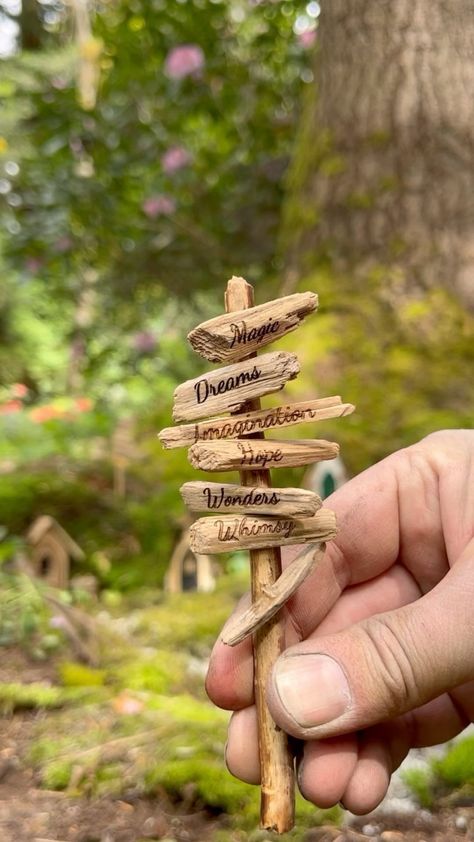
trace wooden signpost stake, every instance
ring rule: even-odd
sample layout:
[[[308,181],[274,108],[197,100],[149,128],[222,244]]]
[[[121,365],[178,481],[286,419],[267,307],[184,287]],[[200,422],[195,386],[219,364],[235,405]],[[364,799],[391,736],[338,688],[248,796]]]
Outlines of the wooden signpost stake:
[[[283,650],[284,644],[283,628],[277,613],[262,627],[254,632],[254,677],[255,699],[257,710],[259,749],[261,773],[261,810],[260,817],[262,827],[282,833],[291,829],[294,824],[294,807],[295,793],[294,762],[287,735],[276,726],[266,705],[265,694],[267,682],[273,665]],[[254,549],[250,551],[251,589],[253,603],[262,597],[267,587],[275,583],[282,571],[280,545]],[[228,282],[225,299],[227,313],[245,310],[253,306],[253,288],[241,278],[233,278]],[[270,473],[267,468],[256,470],[241,470],[240,475],[242,485],[266,488],[271,486]],[[247,412],[261,410],[260,401],[257,397],[245,407]],[[252,438],[263,439],[264,432],[253,433]]]
[[[312,292],[297,294],[254,306],[253,289],[243,278],[233,277],[228,283],[225,297],[226,313],[197,326],[188,336],[193,349],[207,360],[227,364],[184,383],[175,389],[173,420],[194,422],[161,430],[160,439],[166,448],[189,446],[188,456],[192,466],[209,472],[239,470],[240,483],[190,481],[181,488],[182,497],[191,511],[208,512],[210,516],[199,518],[189,530],[191,550],[198,553],[218,553],[246,547],[250,555],[252,606],[226,626],[223,642],[232,646],[253,634],[255,684],[261,775],[261,827],[283,834],[294,825],[294,759],[286,734],[276,726],[266,706],[265,691],[270,672],[283,647],[283,627],[280,609],[309,574],[314,571],[324,554],[325,544],[337,534],[334,512],[322,507],[321,499],[315,493],[295,488],[273,488],[269,468],[298,466],[337,457],[339,445],[322,439],[264,440],[265,431],[349,415],[355,408],[337,396],[261,409],[260,397],[279,390],[300,371],[296,354],[278,351],[256,355],[259,350],[299,326],[300,322],[318,307],[318,297]],[[280,546],[307,542],[304,548],[282,574]]]

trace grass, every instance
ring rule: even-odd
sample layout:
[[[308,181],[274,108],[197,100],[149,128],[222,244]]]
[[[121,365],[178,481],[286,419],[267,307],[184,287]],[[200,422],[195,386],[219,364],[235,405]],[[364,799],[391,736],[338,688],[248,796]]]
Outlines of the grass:
[[[71,689],[52,686],[43,682],[35,682],[27,684],[14,682],[0,684],[0,713],[7,715],[22,709],[53,709],[61,707],[67,704],[72,704],[90,699],[90,693],[82,688]]]
[[[422,807],[431,808],[438,798],[461,789],[474,795],[474,736],[467,736],[448,747],[442,757],[433,759],[428,767],[421,769],[409,769],[403,773],[403,779]]]

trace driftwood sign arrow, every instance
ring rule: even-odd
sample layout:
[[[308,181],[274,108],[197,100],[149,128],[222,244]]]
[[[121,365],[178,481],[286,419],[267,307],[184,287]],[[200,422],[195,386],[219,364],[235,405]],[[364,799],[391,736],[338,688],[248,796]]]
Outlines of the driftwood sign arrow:
[[[192,550],[197,553],[222,553],[241,548],[251,549],[298,544],[302,541],[329,541],[336,536],[336,521],[333,511],[323,508],[312,517],[303,519],[281,518],[267,518],[252,516],[239,516],[226,515],[200,518],[190,527],[190,542]]]
[[[188,452],[188,458],[193,467],[201,470],[213,472],[218,471],[263,469],[302,466],[319,461],[333,459],[339,454],[339,447],[337,443],[320,440],[302,440],[288,441],[245,439],[211,442],[198,442],[191,447]]]
[[[306,422],[319,421],[346,416],[354,412],[354,405],[347,403],[342,403],[339,396],[300,402],[268,409],[245,413],[230,417],[215,418],[210,420],[200,421],[194,424],[182,425],[163,429],[158,435],[165,448],[172,448],[189,446],[200,440],[207,441],[212,441],[251,435],[269,430],[282,428]]]
[[[175,389],[173,416],[175,421],[196,419],[229,410],[237,411],[249,400],[280,390],[290,380],[296,377],[300,369],[296,355],[288,352],[271,352],[252,359],[212,371],[204,375],[185,382]]]
[[[228,313],[202,323],[190,332],[188,339],[193,348],[199,355],[212,362],[230,362],[246,357],[298,327],[305,316],[318,308],[318,296],[312,292],[295,294],[246,309]]]
[[[180,492],[185,503],[191,511],[207,511],[227,513],[234,512],[254,513],[259,515],[299,517],[308,517],[314,515],[322,505],[321,497],[313,492],[296,488],[268,488],[257,486],[253,487],[227,483],[203,482],[198,481],[186,483],[181,487]]]
[[[269,586],[266,590],[243,614],[233,617],[224,627],[221,638],[224,643],[231,646],[235,646],[266,623],[288,600],[303,582],[315,569],[324,556],[325,548],[325,543],[307,544],[286,569],[273,585]]]

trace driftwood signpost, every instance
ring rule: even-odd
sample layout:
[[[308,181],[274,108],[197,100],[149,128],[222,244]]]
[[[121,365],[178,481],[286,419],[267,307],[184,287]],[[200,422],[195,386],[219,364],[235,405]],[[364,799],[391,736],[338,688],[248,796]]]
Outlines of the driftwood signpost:
[[[285,733],[274,724],[265,702],[265,689],[271,668],[282,650],[283,636],[279,610],[324,555],[325,543],[336,535],[335,513],[323,507],[320,496],[312,492],[294,488],[276,488],[271,485],[270,468],[300,466],[337,457],[339,450],[337,443],[316,439],[294,440],[264,439],[264,432],[306,422],[342,417],[355,410],[338,396],[262,409],[260,397],[280,390],[300,372],[296,354],[278,351],[256,354],[264,347],[298,327],[301,321],[318,307],[318,297],[312,292],[297,294],[254,306],[252,287],[243,278],[233,277],[228,283],[225,297],[226,313],[197,326],[187,337],[195,351],[207,360],[225,365],[176,387],[173,414],[174,421],[192,422],[162,430],[159,437],[166,448],[189,447],[188,457],[193,467],[210,472],[239,471],[240,483],[186,482],[180,491],[190,510],[209,514],[197,520],[190,529],[190,541],[193,552],[211,554],[246,548],[250,553],[252,606],[226,627],[224,642],[233,646],[253,633],[255,672],[255,695],[258,715],[261,776],[261,827],[283,833],[294,825],[294,760]],[[310,542],[282,574],[280,546]]]

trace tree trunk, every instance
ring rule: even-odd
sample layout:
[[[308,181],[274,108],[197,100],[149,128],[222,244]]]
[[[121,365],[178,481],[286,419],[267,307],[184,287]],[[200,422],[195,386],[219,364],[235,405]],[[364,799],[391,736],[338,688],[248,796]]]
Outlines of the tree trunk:
[[[40,6],[37,0],[22,0],[20,14],[18,19],[20,28],[20,42],[23,50],[36,51],[42,48],[45,34],[41,20]]]
[[[289,179],[290,192],[284,226],[284,244],[287,256],[286,292],[308,267],[307,255],[328,260],[336,269],[355,271],[355,279],[366,277],[368,270],[382,266],[397,269],[397,291],[416,293],[443,283],[468,307],[474,308],[474,0],[458,0],[454,3],[432,0],[325,0],[322,4],[315,60],[315,82],[308,94],[298,148]]]

